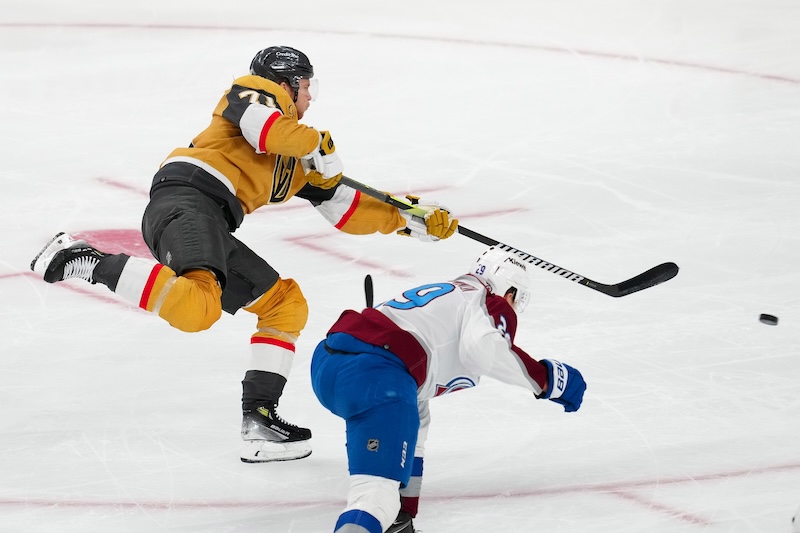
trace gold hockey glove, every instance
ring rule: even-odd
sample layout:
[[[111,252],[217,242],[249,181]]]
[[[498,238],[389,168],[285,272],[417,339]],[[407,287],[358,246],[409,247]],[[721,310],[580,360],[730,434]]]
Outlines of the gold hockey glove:
[[[411,213],[400,209],[400,213],[407,221],[407,226],[397,232],[399,235],[415,237],[426,243],[448,238],[456,232],[458,225],[458,220],[452,217],[448,209],[437,201],[423,200],[415,196],[407,195],[410,204],[414,206],[416,212],[423,211],[424,215]]]
[[[320,131],[320,140],[316,148],[309,153],[301,158],[301,163],[305,172],[307,181],[317,187],[324,189],[329,189],[336,186],[342,177],[343,165],[339,158],[333,141],[329,131]]]

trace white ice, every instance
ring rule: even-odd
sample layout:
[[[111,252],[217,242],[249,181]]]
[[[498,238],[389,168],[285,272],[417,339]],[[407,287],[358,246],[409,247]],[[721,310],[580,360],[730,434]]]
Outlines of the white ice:
[[[556,405],[494,382],[435,400],[418,527],[427,532],[785,532],[800,501],[800,213],[800,3],[788,0],[572,0],[503,0],[242,2],[171,0],[105,1],[4,0],[0,12],[0,336],[0,532],[331,532],[348,488],[343,423],[318,404],[309,386],[309,353],[342,309],[363,306],[362,279],[373,275],[378,299],[418,283],[459,275],[484,247],[460,235],[435,245],[384,235],[357,237],[337,233],[303,200],[260,210],[236,234],[303,287],[312,309],[281,406],[283,416],[314,431],[314,452],[307,460],[252,466],[239,462],[240,387],[255,319],[246,313],[223,317],[210,331],[185,335],[101,288],[76,280],[50,286],[27,270],[31,258],[56,231],[127,238],[138,230],[150,179],[164,157],[204,128],[220,95],[261,47],[288,43],[309,53],[322,88],[304,122],[332,132],[349,176],[395,193],[421,193],[447,203],[466,226],[595,280],[613,284],[668,260],[680,265],[680,275],[660,286],[616,300],[543,271],[533,272],[535,299],[521,319],[518,343],[536,357],[556,357],[581,369],[589,385],[582,411],[567,415]],[[779,316],[777,328],[759,323],[760,312]]]

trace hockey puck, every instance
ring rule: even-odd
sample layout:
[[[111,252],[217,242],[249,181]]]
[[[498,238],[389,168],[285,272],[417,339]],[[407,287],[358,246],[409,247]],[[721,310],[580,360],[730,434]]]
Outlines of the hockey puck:
[[[760,314],[759,320],[763,323],[769,325],[775,326],[778,325],[778,318],[775,316],[768,314]]]

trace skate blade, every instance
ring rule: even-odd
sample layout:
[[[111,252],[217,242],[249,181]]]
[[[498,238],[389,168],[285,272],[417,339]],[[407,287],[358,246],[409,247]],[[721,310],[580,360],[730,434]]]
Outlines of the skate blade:
[[[304,458],[310,455],[312,451],[311,446],[309,441],[301,441],[281,443],[263,440],[252,440],[250,441],[245,441],[240,456],[242,462],[249,463],[257,463],[295,460]]]
[[[30,267],[32,271],[40,274],[44,273],[52,258],[57,252],[68,247],[76,241],[64,232],[60,232],[51,239],[35,257],[32,261]]]

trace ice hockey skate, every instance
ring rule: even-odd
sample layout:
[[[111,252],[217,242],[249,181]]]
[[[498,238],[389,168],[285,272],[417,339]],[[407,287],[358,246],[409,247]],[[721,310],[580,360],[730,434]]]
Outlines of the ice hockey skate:
[[[74,239],[66,233],[60,232],[38,253],[31,263],[31,270],[37,273],[43,274],[44,280],[50,284],[72,278],[79,278],[94,284],[95,282],[93,275],[94,269],[105,255],[89,245],[86,241]]]
[[[241,434],[244,442],[241,454],[241,461],[249,463],[295,460],[309,456],[312,450],[310,445],[311,431],[286,422],[276,412],[277,404],[262,404],[244,411]]]
[[[414,529],[412,517],[406,512],[400,511],[396,519],[384,533],[421,533],[421,531]]]

